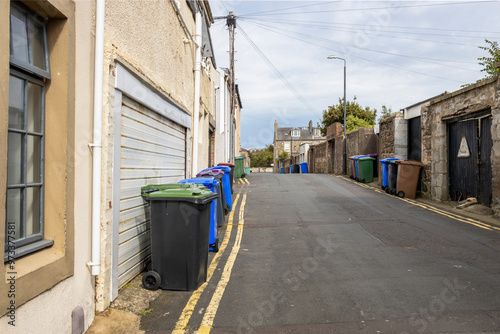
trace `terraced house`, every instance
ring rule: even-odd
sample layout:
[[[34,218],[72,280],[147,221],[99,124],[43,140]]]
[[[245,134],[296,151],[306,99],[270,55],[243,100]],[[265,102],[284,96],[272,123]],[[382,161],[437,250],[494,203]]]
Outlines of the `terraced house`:
[[[96,311],[102,311],[117,297],[118,289],[142,271],[150,255],[149,239],[150,223],[139,188],[147,184],[176,182],[212,164],[214,150],[225,149],[210,141],[220,112],[235,116],[228,108],[216,108],[217,71],[209,31],[213,19],[208,1],[130,1],[110,0],[84,1],[34,0],[28,1],[1,1],[0,6],[0,61],[3,65],[0,76],[1,131],[0,150],[0,202],[0,243],[6,252],[0,285],[0,333],[81,333],[91,324]],[[239,127],[235,128],[227,142],[233,142]],[[225,155],[229,161],[234,155]]]

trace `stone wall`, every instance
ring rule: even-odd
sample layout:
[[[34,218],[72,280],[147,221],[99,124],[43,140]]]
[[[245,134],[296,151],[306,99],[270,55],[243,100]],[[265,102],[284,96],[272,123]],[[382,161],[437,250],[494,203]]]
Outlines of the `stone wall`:
[[[449,200],[448,142],[447,123],[443,118],[460,117],[466,118],[474,116],[474,112],[490,107],[492,116],[492,125],[491,129],[493,146],[490,157],[492,166],[492,207],[497,218],[500,217],[500,127],[500,84],[497,78],[485,80],[452,93],[447,94],[431,101],[427,107],[423,107],[421,119],[423,148],[422,155],[422,161],[424,165],[424,175],[422,191],[432,199],[442,201]]]
[[[325,142],[312,146],[312,147],[314,151],[312,158],[313,159],[314,159],[313,163],[314,169],[312,172],[315,173],[326,174],[327,172],[328,165],[327,154],[327,143],[325,140]]]

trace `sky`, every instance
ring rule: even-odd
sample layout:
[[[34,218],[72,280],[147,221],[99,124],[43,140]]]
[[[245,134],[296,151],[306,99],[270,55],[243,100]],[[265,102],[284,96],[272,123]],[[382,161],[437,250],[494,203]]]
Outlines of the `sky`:
[[[239,89],[242,104],[241,119],[241,147],[246,149],[261,148],[273,143],[274,123],[277,119],[279,127],[306,127],[311,119],[314,126],[321,122],[323,111],[332,105],[338,104],[344,93],[344,60],[326,58],[331,55],[346,59],[346,99],[351,102],[355,96],[360,106],[374,108],[380,116],[382,104],[396,111],[447,91],[452,92],[485,76],[477,58],[490,55],[478,46],[488,46],[484,39],[500,42],[500,1],[314,1],[274,1],[210,0],[213,17],[226,17],[231,10],[236,17],[235,44],[235,76]],[[225,19],[216,19],[210,30],[217,67],[229,69],[229,35]]]

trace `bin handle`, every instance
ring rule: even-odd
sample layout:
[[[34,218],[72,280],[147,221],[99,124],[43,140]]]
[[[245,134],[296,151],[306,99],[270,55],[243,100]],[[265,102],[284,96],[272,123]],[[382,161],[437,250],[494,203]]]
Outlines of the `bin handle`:
[[[141,193],[145,194],[148,194],[154,192],[159,191],[159,188],[153,188],[155,189],[146,190]]]

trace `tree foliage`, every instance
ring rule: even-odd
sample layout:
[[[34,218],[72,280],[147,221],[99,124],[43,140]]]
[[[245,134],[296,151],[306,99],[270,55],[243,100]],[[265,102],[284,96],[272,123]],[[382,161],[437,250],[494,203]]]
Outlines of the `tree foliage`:
[[[478,58],[479,62],[479,65],[483,66],[483,70],[482,68],[481,71],[486,73],[485,77],[476,81],[477,82],[490,78],[495,77],[499,75],[499,69],[495,67],[495,63],[500,62],[500,50],[498,42],[485,39],[485,42],[490,45],[484,46],[479,46],[479,48],[488,52],[489,56],[482,57]],[[473,84],[465,84],[460,87],[467,87]]]
[[[288,159],[290,157],[288,152],[287,151],[283,151],[282,154],[281,152],[278,158],[278,160]]]
[[[397,113],[395,112],[394,111],[393,113],[392,108],[382,105],[382,111],[380,116],[380,120],[391,117]]]
[[[346,120],[347,132],[353,131],[360,127],[359,124],[364,124],[361,126],[372,127],[375,123],[377,110],[366,107],[363,108],[356,100],[356,96],[352,101],[347,100],[346,105]],[[328,107],[328,110],[323,110],[323,117],[321,121],[321,131],[323,136],[325,137],[328,126],[336,122],[343,124],[343,118],[344,108],[343,99],[339,97],[339,103]]]
[[[485,39],[485,42],[490,46],[479,46],[479,48],[488,52],[490,56],[488,57],[484,57],[478,58],[480,66],[483,66],[482,72],[486,72],[486,78],[494,77],[499,75],[499,69],[495,67],[495,63],[500,62],[500,51],[499,47],[498,42]]]
[[[274,149],[273,145],[268,145],[265,149],[255,152],[250,152],[249,154],[251,161],[251,167],[270,167],[273,162],[273,159]]]

